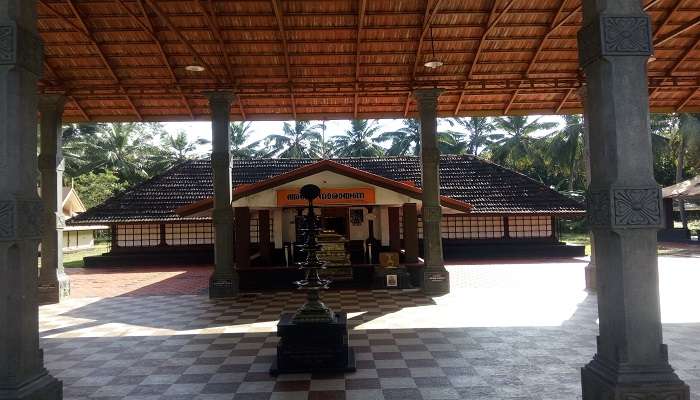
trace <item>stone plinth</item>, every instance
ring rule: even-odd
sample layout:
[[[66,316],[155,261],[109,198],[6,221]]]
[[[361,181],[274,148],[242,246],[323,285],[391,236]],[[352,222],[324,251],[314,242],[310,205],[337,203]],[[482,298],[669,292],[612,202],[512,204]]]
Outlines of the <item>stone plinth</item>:
[[[270,374],[275,375],[287,373],[342,372],[356,372],[354,350],[349,346],[348,339],[347,317],[346,313],[334,313],[334,321],[330,323],[325,322],[317,323],[293,323],[294,313],[282,313],[277,328],[277,333],[280,338],[277,348],[277,356],[270,369]]]

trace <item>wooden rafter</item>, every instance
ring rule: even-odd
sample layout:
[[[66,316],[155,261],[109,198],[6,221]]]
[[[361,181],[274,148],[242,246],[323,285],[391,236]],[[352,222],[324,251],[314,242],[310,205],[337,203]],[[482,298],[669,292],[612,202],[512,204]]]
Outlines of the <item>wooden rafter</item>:
[[[657,4],[663,0],[652,0],[643,7],[643,8],[644,11],[648,11],[649,9]]]
[[[46,79],[54,82],[58,85],[61,85],[61,80],[56,72],[45,59],[43,62],[44,69],[51,78]],[[90,121],[90,117],[74,96],[68,95],[67,94],[66,98],[73,103],[75,107],[81,115],[85,120]]]
[[[574,88],[569,88],[562,100],[561,101],[558,105],[555,111],[555,114],[558,114],[560,112],[564,105],[566,103],[573,92],[574,90]]]
[[[152,0],[143,0],[158,16],[176,36],[181,43],[187,48],[196,60],[196,61],[202,65],[219,84],[224,84],[223,80],[216,74],[214,69],[211,66],[196,50],[188,40],[184,37],[180,31],[172,22],[161,8]]]
[[[359,84],[360,77],[361,51],[360,53],[361,46],[362,32],[364,25],[364,21],[366,9],[367,0],[359,0],[359,6],[357,24],[357,35],[355,61],[355,87],[357,91]],[[353,114],[356,119],[358,118],[358,114],[359,94],[355,92],[354,99],[354,109]]]
[[[403,114],[404,118],[407,118],[410,104],[412,96],[412,92],[409,91],[407,95],[406,100],[404,105],[404,109]]]
[[[700,88],[696,88],[690,92],[692,93],[684,99],[676,108],[676,112],[680,112],[700,90]]]
[[[662,27],[666,25],[670,20],[673,15],[680,7],[684,0],[676,0],[676,3],[673,9],[665,15],[665,17],[662,22],[658,25],[657,29],[654,31],[652,37],[655,41],[658,37]]]
[[[477,46],[477,50],[467,72],[467,79],[465,80],[464,87],[460,94],[457,104],[455,108],[454,115],[457,115],[461,106],[466,89],[469,80],[473,79],[474,75],[474,70],[478,62],[478,60],[481,54],[488,35],[491,31],[508,11],[512,6],[515,0],[510,0],[499,14],[497,14],[499,0],[494,0],[490,11],[486,26]]]
[[[238,93],[239,80],[236,76],[230,61],[231,56],[221,33],[221,31],[217,21],[212,0],[207,0],[209,11],[205,8],[203,0],[196,0],[199,7],[202,12],[215,39],[218,43],[228,77],[231,82],[234,86],[234,90]],[[246,114],[238,94],[236,94],[236,102],[238,105],[243,120],[246,120]]]
[[[549,29],[543,38],[540,42],[536,50],[527,67],[525,74],[529,78],[531,71],[543,49],[546,41],[558,28],[562,26],[569,21],[572,16],[581,11],[582,6],[580,5],[571,11],[563,18],[560,21],[559,18],[563,11],[567,0],[563,0],[554,18],[550,24]]]
[[[412,80],[415,80],[418,68],[420,64],[420,58],[422,50],[422,46],[431,24],[435,17],[438,11],[443,0],[429,0],[426,8],[422,27],[421,34],[419,38],[418,45],[415,57],[414,64],[412,71]],[[433,4],[431,9],[431,3]]]
[[[666,72],[667,77],[672,77],[674,73],[675,73],[682,63],[686,61],[692,52],[696,50],[696,49],[700,43],[700,36],[694,43],[694,44],[687,49],[679,59],[674,62],[673,66],[669,69],[667,73]],[[659,87],[654,88],[649,95],[650,98],[654,96],[656,93],[662,89],[662,86],[657,86]],[[666,81],[666,79],[663,80]]]
[[[700,24],[700,15],[698,17],[679,27],[663,37],[659,39],[654,42],[654,47],[658,47],[662,45],[680,35],[694,28]]]
[[[159,55],[167,70],[174,85],[178,91],[181,99],[191,118],[194,119],[194,114],[185,96],[179,83],[173,68],[170,64],[166,53],[160,41],[155,33],[142,0],[138,0],[144,21],[143,21],[126,6],[122,0],[117,0],[118,4],[129,14],[130,18],[140,26],[151,37],[159,51]]]
[[[67,0],[67,4],[78,22],[79,26],[78,26],[69,19],[54,8],[42,0],[39,0],[41,4],[55,15],[74,29],[82,34],[93,46],[96,50],[98,55],[111,77],[121,89],[130,107],[139,120],[143,120],[142,116],[129,95],[125,93],[120,80],[111,66],[103,52],[86,25],[72,0]]]
[[[530,78],[530,73],[543,49],[547,39],[560,27],[566,23],[571,17],[582,9],[582,5],[580,5],[576,8],[568,13],[565,17],[560,20],[560,15],[564,12],[564,7],[568,0],[562,0],[560,5],[555,15],[550,24],[547,32],[540,42],[526,69],[525,76]],[[504,110],[504,114],[507,114],[519,93],[519,89],[516,89]],[[566,95],[567,99],[569,94]]]
[[[282,44],[284,54],[285,66],[288,81],[291,86],[293,80],[293,77],[291,69],[291,64],[289,55],[287,39],[282,10],[278,0],[271,0],[273,9],[277,22]],[[294,94],[292,89],[290,87],[290,94],[293,116],[296,121],[297,115]]]

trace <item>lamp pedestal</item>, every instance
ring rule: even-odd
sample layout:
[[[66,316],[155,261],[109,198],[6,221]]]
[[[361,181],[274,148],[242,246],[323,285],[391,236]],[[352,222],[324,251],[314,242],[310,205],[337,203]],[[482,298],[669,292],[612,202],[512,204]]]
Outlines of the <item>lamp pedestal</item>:
[[[356,371],[354,352],[348,343],[347,313],[335,313],[320,300],[320,290],[329,288],[330,280],[320,278],[318,271],[325,268],[324,263],[318,259],[317,251],[321,248],[317,241],[317,236],[320,231],[312,202],[320,193],[320,189],[314,185],[306,185],[300,189],[300,196],[308,201],[308,213],[305,219],[305,228],[300,230],[304,233],[305,239],[302,250],[306,255],[305,260],[299,263],[300,268],[306,270],[305,279],[295,282],[299,289],[307,291],[307,302],[295,313],[283,313],[277,326],[277,333],[280,338],[277,348],[277,355],[270,369],[270,374],[275,375],[286,373],[321,372],[352,372]]]

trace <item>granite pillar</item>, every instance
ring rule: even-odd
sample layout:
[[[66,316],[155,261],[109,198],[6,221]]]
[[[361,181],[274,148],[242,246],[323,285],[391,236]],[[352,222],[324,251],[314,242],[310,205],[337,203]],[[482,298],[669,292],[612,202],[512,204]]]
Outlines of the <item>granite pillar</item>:
[[[231,191],[232,187],[231,178],[229,124],[230,109],[233,99],[233,94],[229,92],[211,92],[207,94],[209,102],[212,120],[212,150],[211,161],[213,172],[214,196],[214,207],[212,213],[212,218],[215,230],[215,267],[210,282],[209,293],[211,298],[221,298],[237,296],[239,288],[239,277],[234,267],[233,244],[234,233],[233,220],[233,211],[231,205]]]
[[[422,288],[426,294],[437,295],[449,293],[449,274],[444,265],[442,243],[441,227],[442,213],[440,202],[440,191],[439,168],[440,155],[437,145],[437,112],[438,98],[442,90],[435,88],[418,90],[415,93],[420,116],[421,134],[422,191],[423,190],[422,202],[423,242],[425,266],[423,277]]]
[[[42,351],[39,346],[37,285],[38,281],[38,247],[41,237],[42,203],[37,193],[37,82],[42,70],[42,51],[41,42],[36,30],[36,0],[0,0],[0,295],[0,399],[30,399],[53,400],[62,398],[62,384],[48,373],[44,367]]]
[[[644,13],[638,0],[583,0],[584,20],[579,35],[579,59],[587,80],[587,112],[590,141],[590,157],[591,177],[588,192],[588,213],[596,254],[599,330],[596,355],[582,370],[583,400],[629,400],[638,399],[689,400],[689,389],[674,372],[668,361],[668,351],[662,340],[659,297],[656,232],[662,225],[661,192],[653,177],[648,108],[647,60],[652,51],[651,30],[648,16]]]
[[[63,172],[65,167],[62,151],[62,116],[66,98],[62,95],[44,95],[39,98],[39,109],[41,117],[40,128],[40,144],[39,167],[41,178],[41,196],[44,208],[42,222],[43,226],[41,244],[41,265],[39,277],[39,304],[53,304],[59,302],[70,294],[70,281],[64,270],[63,263],[63,233],[65,225],[65,220],[63,214]]]
[[[583,105],[583,132],[584,154],[584,161],[586,173],[586,178],[587,186],[590,186],[591,180],[590,151],[590,137],[588,119],[588,113],[587,90],[585,85],[582,85],[578,91],[578,95]],[[590,234],[590,247],[591,251],[589,264],[584,268],[585,280],[585,289],[590,292],[595,292],[596,288],[596,282],[595,245],[592,239],[592,234]]]

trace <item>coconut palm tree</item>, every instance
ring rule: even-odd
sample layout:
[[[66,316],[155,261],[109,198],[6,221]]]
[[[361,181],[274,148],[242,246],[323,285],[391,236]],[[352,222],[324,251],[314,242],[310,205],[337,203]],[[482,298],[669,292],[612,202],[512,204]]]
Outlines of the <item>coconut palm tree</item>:
[[[190,141],[184,131],[179,131],[173,135],[163,135],[161,138],[161,148],[164,152],[164,154],[171,165],[174,162],[180,162],[193,157],[193,153],[200,145],[204,145],[210,143],[209,140],[203,138],[199,138],[194,141]]]
[[[463,146],[464,150],[467,154],[478,155],[481,150],[491,143],[493,139],[493,132],[496,128],[490,118],[486,117],[472,117],[468,118],[454,118],[446,120],[453,126],[458,125],[467,131],[466,135],[460,132],[451,132],[460,142],[464,142]]]
[[[494,118],[494,126],[502,132],[493,136],[496,140],[488,146],[492,161],[523,171],[535,161],[537,156],[534,146],[536,139],[531,136],[535,132],[551,129],[556,127],[558,123],[550,122],[539,122],[539,118],[532,120],[526,116],[507,116]]]
[[[573,192],[577,172],[580,168],[583,154],[583,141],[584,129],[582,117],[579,115],[564,115],[563,118],[565,123],[562,129],[553,133],[549,143],[548,153],[558,166],[563,166],[568,173],[568,190]]]
[[[374,141],[378,143],[390,142],[390,145],[385,154],[391,156],[416,155],[420,155],[421,135],[420,122],[416,119],[405,119],[403,122],[404,126],[396,131],[385,132],[377,136]],[[442,154],[458,154],[462,151],[460,143],[452,132],[438,132],[437,135],[438,148]]]
[[[265,156],[276,156],[282,158],[318,158],[322,151],[321,146],[322,136],[318,129],[318,125],[313,125],[308,121],[295,121],[293,125],[287,122],[284,123],[282,133],[278,134],[271,134],[265,138],[265,144],[267,148]]]
[[[229,122],[230,153],[232,158],[249,158],[258,155],[259,151],[257,149],[261,141],[257,141],[246,144],[249,140],[252,132],[251,126],[251,122]]]
[[[97,170],[101,171],[112,170],[124,181],[134,184],[146,179],[153,170],[154,164],[163,164],[158,162],[158,149],[150,143],[156,134],[161,134],[162,130],[155,126],[137,123],[112,123],[98,125],[95,134],[86,138],[78,145],[83,148],[81,156],[82,173]]]
[[[380,156],[384,153],[384,149],[373,141],[373,140],[380,128],[376,120],[363,120],[355,119],[350,121],[351,123],[350,129],[345,130],[342,134],[333,136],[331,140],[332,151],[333,155],[341,157],[376,157]]]

